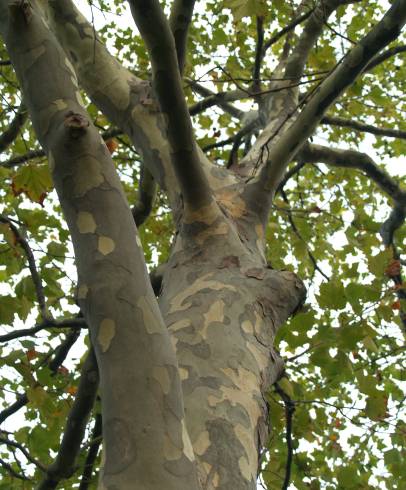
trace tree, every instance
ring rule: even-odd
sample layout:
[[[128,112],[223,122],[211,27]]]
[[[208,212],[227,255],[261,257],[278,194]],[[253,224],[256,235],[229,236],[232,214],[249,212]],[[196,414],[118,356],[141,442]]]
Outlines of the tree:
[[[259,469],[268,488],[356,488],[400,488],[402,439],[406,430],[402,414],[401,332],[406,326],[401,248],[405,240],[406,191],[383,165],[358,149],[367,133],[374,134],[373,145],[382,160],[403,153],[406,128],[402,121],[405,68],[398,63],[405,49],[400,32],[406,20],[406,0],[394,0],[384,13],[382,2],[339,0],[277,2],[234,0],[196,3],[192,0],[129,0],[131,12],[140,34],[106,21],[99,33],[70,0],[0,0],[1,74],[3,114],[0,137],[2,190],[0,275],[3,281],[0,320],[4,327],[2,364],[10,375],[1,382],[6,405],[0,416],[1,423],[21,412],[20,427],[1,431],[1,465],[4,476],[0,488],[97,488],[114,489],[255,489]],[[88,347],[84,358],[65,361],[80,336]],[[91,8],[123,13],[123,2],[100,1]],[[71,240],[78,280],[72,279]],[[147,273],[155,256],[161,265]],[[19,328],[20,322],[35,322],[32,328]],[[305,283],[312,295],[307,302]],[[50,191],[56,188],[58,203]]]

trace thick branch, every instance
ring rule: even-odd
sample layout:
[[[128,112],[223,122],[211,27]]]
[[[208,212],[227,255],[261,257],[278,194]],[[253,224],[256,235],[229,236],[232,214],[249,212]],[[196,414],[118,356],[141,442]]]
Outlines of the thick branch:
[[[400,46],[396,46],[392,48],[390,48],[384,51],[380,54],[374,57],[368,65],[366,66],[364,71],[371,71],[377,66],[396,54],[406,52],[406,48],[405,44]]]
[[[228,92],[212,93],[210,90],[204,89],[204,93],[211,94],[189,107],[189,114],[193,116],[213,106],[218,106],[231,115],[239,119],[243,118],[244,112],[238,109],[228,102],[230,102],[251,96],[239,89]],[[192,88],[196,89],[195,83],[193,83]],[[203,93],[202,89],[199,93]]]
[[[297,79],[301,77],[310,52],[323,30],[326,21],[333,11],[339,6],[344,3],[342,0],[327,0],[323,1],[320,1],[309,17],[299,38],[286,64],[285,75],[287,79]]]
[[[384,136],[403,139],[406,139],[406,131],[398,130],[390,128],[378,128],[372,125],[357,122],[357,121],[350,120],[338,117],[328,116],[324,116],[321,121],[322,124],[331,125],[350,128],[358,131],[371,133],[380,136]]]
[[[167,134],[171,149],[171,157],[173,165],[186,206],[193,210],[209,205],[212,200],[211,192],[199,158],[190,118],[182,88],[182,84],[177,64],[176,50],[173,37],[166,18],[158,0],[129,0],[133,16],[150,54],[153,76],[153,85],[162,111],[166,116],[168,121]]]
[[[358,169],[362,171],[369,177],[387,194],[396,202],[406,202],[406,191],[402,190],[396,181],[388,174],[383,170],[366,154],[351,150],[344,150],[318,145],[310,144],[304,146],[298,155],[299,159],[309,163],[323,162],[327,165]]]
[[[293,30],[295,27],[307,19],[311,15],[315,8],[311,8],[311,9],[296,18],[286,26],[264,43],[262,57],[264,57],[267,50],[281,38],[286,34]]]
[[[157,185],[151,173],[142,164],[141,168],[137,202],[132,209],[134,220],[137,227],[141,226],[146,220],[151,213],[157,194]]]
[[[94,465],[97,457],[102,439],[102,416],[98,413],[95,417],[95,422],[90,443],[90,447],[87,454],[83,471],[80,485],[78,490],[88,490],[90,484],[91,484]]]
[[[13,142],[17,137],[21,131],[28,117],[28,113],[26,109],[24,104],[22,103],[19,108],[15,116],[11,122],[9,126],[0,136],[0,153],[5,151]]]
[[[69,58],[79,78],[79,82],[93,102],[110,121],[128,135],[136,150],[142,157],[144,163],[150,170],[162,189],[167,191],[170,203],[174,210],[179,206],[179,191],[171,163],[170,150],[163,130],[166,126],[166,122],[159,110],[155,97],[148,82],[138,78],[120,64],[108,51],[97,35],[93,27],[78,10],[72,0],[52,0],[48,2],[52,27]]]
[[[257,36],[256,49],[254,65],[253,72],[253,81],[252,88],[254,92],[259,92],[261,84],[260,80],[261,68],[262,57],[264,41],[264,36],[263,17],[257,16],[256,20]]]
[[[55,489],[60,481],[70,477],[75,472],[75,461],[78,455],[85,431],[89,416],[95,401],[99,383],[97,364],[93,349],[91,349],[88,354],[82,368],[78,390],[76,394],[74,402],[68,416],[64,434],[61,443],[58,453],[54,462],[47,470],[45,477],[38,486],[38,490],[48,490]]]
[[[183,74],[186,61],[187,47],[187,40],[189,27],[191,23],[195,1],[196,0],[173,0],[172,8],[169,20],[170,27],[174,38],[180,74]]]
[[[322,82],[297,118],[288,129],[272,147],[268,148],[268,141],[263,148],[269,163],[262,168],[258,180],[265,184],[265,189],[270,191],[271,198],[283,175],[286,167],[302,144],[313,132],[327,110],[348,86],[352,83],[378,51],[397,38],[406,20],[406,0],[396,0],[383,18],[348,54],[332,73]]]
[[[11,11],[0,1],[0,30],[5,39],[7,49],[20,82],[37,137],[47,154],[56,190],[71,234],[79,276],[78,302],[89,327],[99,369],[102,398],[103,432],[106,451],[105,464],[101,473],[101,485],[106,487],[162,489],[162,480],[168,490],[193,490],[198,488],[193,452],[184,419],[183,401],[176,358],[171,340],[151,287],[132,214],[111,157],[78,97],[78,88],[65,54],[41,16],[41,12],[26,1],[14,5]],[[170,434],[170,457],[163,434]],[[145,471],[146,466],[155,470]]]
[[[396,230],[402,226],[405,221],[406,217],[406,198],[404,203],[396,203],[391,212],[389,216],[382,225],[380,229],[380,234],[382,238],[383,242],[385,246],[389,246],[393,244],[393,240]]]

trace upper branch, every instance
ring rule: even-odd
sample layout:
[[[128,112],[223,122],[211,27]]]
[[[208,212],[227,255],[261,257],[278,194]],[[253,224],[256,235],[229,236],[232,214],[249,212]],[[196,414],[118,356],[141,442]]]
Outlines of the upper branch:
[[[264,44],[262,52],[262,57],[264,57],[267,50],[274,44],[282,37],[286,34],[294,29],[298,25],[303,22],[311,15],[315,8],[311,8],[311,9],[301,15],[297,17],[290,23],[273,36],[267,41]]]
[[[182,76],[186,61],[188,32],[192,17],[194,8],[195,0],[174,0],[173,3],[169,21],[171,30],[174,36],[179,69]]]
[[[212,202],[211,192],[199,158],[190,118],[182,88],[182,84],[178,68],[176,49],[174,39],[167,20],[158,0],[129,0],[134,19],[138,27],[150,54],[153,76],[153,84],[161,110],[165,115],[168,121],[167,132],[168,139],[171,146],[171,158],[184,199],[186,206],[196,209],[206,206]]]
[[[301,77],[309,54],[315,43],[321,34],[326,21],[328,18],[336,8],[344,3],[350,3],[342,0],[326,0],[318,3],[318,4],[312,12],[307,21],[295,47],[292,52],[286,65],[285,73],[285,77],[289,79],[296,79]]]
[[[396,202],[402,202],[406,204],[406,193],[393,178],[377,165],[367,154],[351,150],[345,150],[328,147],[320,145],[308,144],[301,149],[297,156],[300,160],[309,163],[323,162],[327,165],[358,169],[362,171],[369,177],[387,194]]]
[[[6,150],[10,144],[14,141],[22,129],[28,117],[28,113],[26,109],[24,104],[22,103],[14,117],[9,126],[0,136],[0,153]]]
[[[388,49],[373,58],[370,62],[365,68],[365,71],[370,71],[383,62],[387,60],[387,59],[400,53],[406,52],[406,48],[405,44],[400,46],[396,46]]]
[[[321,123],[324,124],[337,126],[350,128],[358,131],[371,133],[380,136],[386,136],[395,138],[406,139],[406,131],[398,130],[390,128],[379,128],[372,125],[367,124],[363,123],[338,117],[330,116],[326,116],[322,118]]]
[[[137,227],[141,226],[146,220],[150,214],[154,204],[157,193],[157,185],[151,173],[142,165],[141,167],[137,202],[132,209],[134,220]]]
[[[267,164],[261,170],[258,181],[263,183],[267,191],[271,191],[270,200],[284,173],[286,166],[304,142],[312,133],[323,117],[327,110],[348,86],[352,83],[378,51],[387,45],[398,36],[406,20],[406,0],[396,0],[382,19],[346,56],[336,68],[318,87],[311,98],[291,126],[285,131],[274,145],[268,148],[269,140],[265,143],[263,151],[267,150]]]
[[[260,84],[261,62],[263,57],[262,54],[263,52],[264,36],[263,17],[257,16],[256,22],[257,32],[257,39],[255,59],[253,71],[253,82],[252,87],[254,92],[260,91],[260,87],[261,83]]]
[[[162,188],[166,190],[173,209],[177,208],[179,195],[170,156],[170,149],[162,130],[166,126],[166,122],[160,113],[148,82],[137,77],[119,63],[109,52],[96,33],[93,27],[78,10],[72,0],[50,0],[43,8],[49,8],[49,21],[53,30],[77,73],[80,85],[98,108],[118,127],[128,135],[135,148]]]

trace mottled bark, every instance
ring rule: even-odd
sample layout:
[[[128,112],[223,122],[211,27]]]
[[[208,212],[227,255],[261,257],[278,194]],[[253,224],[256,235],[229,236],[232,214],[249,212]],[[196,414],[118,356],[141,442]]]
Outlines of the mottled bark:
[[[24,92],[31,118],[39,140],[47,154],[56,189],[72,236],[79,278],[78,300],[89,327],[99,369],[103,412],[103,430],[105,445],[105,460],[100,480],[100,488],[125,490],[135,488],[161,489],[164,481],[166,488],[176,490],[198,488],[194,465],[194,457],[185,425],[180,383],[175,354],[150,285],[134,221],[106,145],[91,123],[81,101],[73,68],[37,10],[27,2],[10,2],[3,0],[0,4],[0,29]],[[51,69],[53,77],[47,76]]]
[[[290,159],[310,135],[330,105],[381,48],[398,33],[401,15],[392,11],[405,6],[405,0],[398,0],[384,23],[355,48],[321,86],[297,118],[291,116],[296,110],[297,92],[294,82],[301,76],[308,54],[321,32],[326,14],[345,1],[325,1],[323,15],[309,14],[308,22],[290,59],[288,44],[275,74],[286,77],[270,85],[277,90],[264,105],[262,125],[265,129],[244,161],[255,179],[244,179],[226,168],[212,165],[195,142],[179,74],[184,59],[187,29],[194,1],[175,1],[171,28],[157,1],[132,0],[133,13],[151,55],[155,91],[120,65],[95,36],[94,31],[69,0],[32,1],[33,9],[28,2],[0,0],[0,29],[20,81],[35,130],[49,160],[55,185],[73,239],[79,278],[78,301],[88,325],[100,372],[105,460],[100,482],[100,489],[255,490],[259,451],[268,439],[266,392],[282,373],[283,363],[272,345],[276,331],[304,300],[305,290],[301,281],[291,272],[274,270],[266,264],[264,235],[272,197]],[[79,83],[103,113],[131,138],[147,168],[168,196],[176,222],[176,239],[161,282],[153,280],[159,306],[149,281],[133,217],[106,146],[91,123],[80,98]],[[215,96],[217,103],[239,118],[243,113],[228,104],[226,97]],[[140,201],[149,206],[153,192],[141,185]],[[178,17],[185,7],[187,20]],[[253,174],[264,163],[259,177]]]
[[[273,338],[278,328],[305,298],[303,284],[290,272],[273,270],[267,266],[263,254],[263,228],[258,219],[249,213],[240,193],[225,189],[218,193],[218,202],[225,207],[226,214],[209,221],[196,220],[192,223],[185,223],[175,245],[175,249],[165,271],[160,306],[176,347],[184,399],[187,425],[198,464],[199,477],[204,489],[244,490],[256,488],[259,448],[266,444],[268,436],[266,394],[272,384],[281,374],[284,365],[273,347]]]

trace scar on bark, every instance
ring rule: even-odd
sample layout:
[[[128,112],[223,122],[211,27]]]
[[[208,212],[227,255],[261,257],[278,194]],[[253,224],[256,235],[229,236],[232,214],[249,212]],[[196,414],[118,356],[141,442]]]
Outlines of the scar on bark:
[[[32,18],[32,6],[28,0],[15,0],[9,4],[9,9],[12,16],[17,19],[21,16],[27,26]]]
[[[81,114],[72,112],[74,111],[69,111],[65,116],[64,125],[68,130],[72,138],[76,139],[83,135],[86,131],[89,126],[89,120]]]

